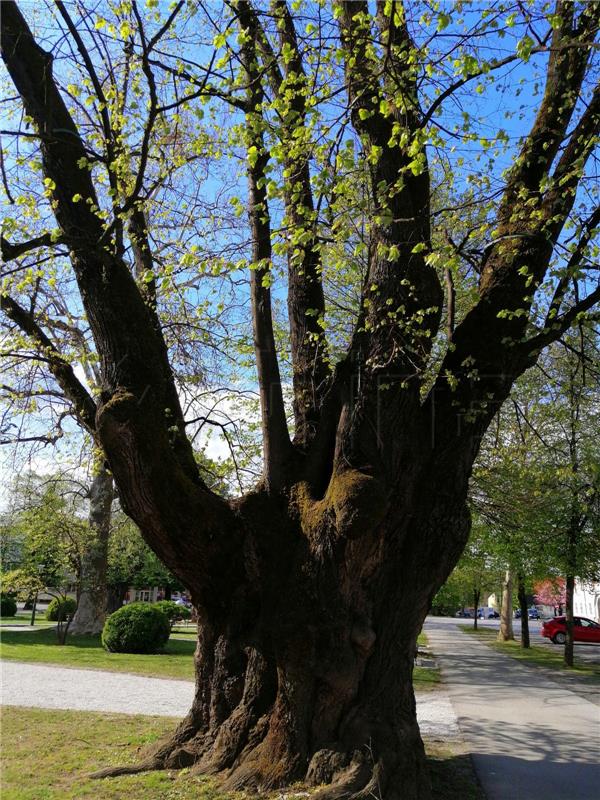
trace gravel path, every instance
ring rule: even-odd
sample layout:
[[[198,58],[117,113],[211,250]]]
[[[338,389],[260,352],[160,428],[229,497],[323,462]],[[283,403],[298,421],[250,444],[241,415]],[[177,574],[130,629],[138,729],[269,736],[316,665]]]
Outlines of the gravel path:
[[[50,665],[33,664],[14,661],[1,661],[0,665],[1,695],[1,704],[56,709],[69,709],[181,717],[189,711],[194,693],[194,682],[152,678],[124,673],[95,670],[73,669]]]
[[[37,707],[53,709],[67,709],[181,717],[187,713],[191,705],[194,692],[194,683],[186,681],[152,678],[117,672],[76,669],[11,661],[0,661],[0,698],[3,705]],[[448,696],[442,689],[417,694],[417,712],[422,734],[429,737],[452,738],[459,735],[456,717]]]

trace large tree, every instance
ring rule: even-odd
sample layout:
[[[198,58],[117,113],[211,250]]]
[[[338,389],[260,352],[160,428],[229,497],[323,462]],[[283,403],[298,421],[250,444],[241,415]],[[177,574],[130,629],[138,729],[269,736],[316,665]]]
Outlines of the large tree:
[[[600,289],[584,278],[600,213],[585,180],[599,130],[600,87],[592,85],[600,4],[559,2],[553,10],[519,3],[423,12],[423,5],[397,2],[271,5],[235,0],[217,12],[178,2],[163,17],[153,2],[144,13],[134,1],[103,7],[104,19],[83,8],[77,20],[62,2],[43,49],[16,3],[2,3],[2,56],[32,130],[12,131],[18,141],[30,135],[39,146],[45,191],[59,228],[22,241],[3,240],[5,259],[59,242],[66,247],[100,362],[102,389],[93,399],[60,354],[48,346],[48,366],[104,452],[124,508],[155,552],[191,591],[199,618],[196,697],[186,720],[138,768],[197,766],[222,776],[227,787],[269,789],[298,779],[325,785],[318,797],[427,798],[430,791],[411,682],[416,639],[433,596],[456,564],[469,534],[468,481],[481,438],[512,385],[543,349],[600,300]],[[185,215],[198,154],[226,149],[234,161],[245,150],[249,231],[248,287],[263,442],[263,477],[252,491],[231,501],[211,492],[193,455],[161,309],[163,286],[173,286],[175,267],[159,259],[175,238],[185,250],[178,266],[198,261],[198,213]],[[541,71],[541,90],[527,130],[478,132],[470,108],[455,109],[528,70]],[[485,168],[451,180],[434,172],[452,168],[455,143],[465,147],[467,162],[488,153]],[[27,332],[31,317],[14,296],[20,286],[9,282],[1,300],[5,312]],[[187,299],[221,269],[211,256],[180,289]],[[79,88],[52,54],[69,42],[71,70],[80,70]],[[348,342],[327,321],[351,298],[344,317]],[[466,279],[466,310],[456,312],[456,279]],[[293,436],[288,417],[286,376],[291,373]],[[4,158],[5,176],[18,161],[17,152]],[[212,123],[194,128],[206,109]],[[235,325],[244,325],[238,297]],[[441,182],[452,199],[444,208]],[[285,289],[288,314],[278,309]]]

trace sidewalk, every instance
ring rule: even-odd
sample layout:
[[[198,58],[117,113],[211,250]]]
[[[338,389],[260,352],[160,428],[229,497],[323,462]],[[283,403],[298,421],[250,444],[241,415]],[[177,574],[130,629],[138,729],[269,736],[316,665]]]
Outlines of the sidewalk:
[[[439,659],[444,682],[459,720],[459,725],[471,753],[476,771],[489,800],[593,800],[600,796],[600,708],[511,658],[495,651],[459,630],[452,620],[428,619],[424,628],[432,650]]]

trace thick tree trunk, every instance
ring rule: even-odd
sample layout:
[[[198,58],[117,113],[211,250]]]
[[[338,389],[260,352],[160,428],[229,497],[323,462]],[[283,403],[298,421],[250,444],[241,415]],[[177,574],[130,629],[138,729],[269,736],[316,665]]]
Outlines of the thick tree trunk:
[[[448,523],[463,542],[468,533],[468,516],[464,510],[454,514],[428,508],[401,521],[385,519],[374,525],[377,497],[353,519],[344,519],[344,492],[349,490],[357,509],[362,507],[355,488],[341,482],[336,491],[337,527],[329,532],[330,546],[313,549],[315,525],[324,530],[331,520],[325,500],[312,502],[298,490],[295,507],[278,509],[276,500],[260,493],[246,503],[239,514],[257,522],[245,545],[250,580],[221,616],[199,611],[199,637],[196,655],[196,694],[191,711],[170,739],[155,746],[140,766],[100,772],[99,776],[143,769],[190,767],[219,776],[224,789],[266,792],[299,780],[310,786],[326,784],[315,796],[321,799],[382,797],[388,800],[427,800],[431,791],[417,722],[412,677],[416,641],[433,595],[460,553],[444,553]],[[430,555],[409,545],[411,533],[449,559],[433,581],[421,566]],[[355,525],[353,538],[340,538],[341,527]]]
[[[521,615],[521,646],[524,648],[530,648],[530,642],[529,623],[526,590],[523,575],[519,572],[517,577],[518,585],[518,596]]]
[[[564,651],[564,662],[566,666],[573,667],[574,663],[573,615],[573,607],[575,580],[573,575],[566,575],[565,600],[566,636]]]
[[[90,492],[90,509],[89,514],[90,540],[83,556],[82,565],[81,589],[77,609],[71,623],[69,632],[73,635],[96,635],[102,631],[107,612],[108,591],[106,577],[112,501],[113,497],[113,485],[112,476],[102,465],[93,480]]]
[[[500,622],[500,629],[498,635],[498,641],[504,641],[514,640],[513,621],[513,607],[512,603],[513,581],[512,572],[507,568],[505,575],[505,579],[502,586],[502,600]]]

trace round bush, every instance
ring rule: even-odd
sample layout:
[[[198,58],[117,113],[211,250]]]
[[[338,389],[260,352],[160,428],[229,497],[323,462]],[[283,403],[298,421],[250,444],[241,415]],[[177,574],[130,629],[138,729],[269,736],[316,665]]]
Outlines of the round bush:
[[[171,626],[177,621],[182,620],[187,620],[191,618],[191,611],[186,606],[178,604],[174,601],[168,600],[164,600],[154,603],[154,606],[160,609],[167,617]]]
[[[77,607],[77,603],[75,599],[68,597],[65,598],[55,597],[49,604],[45,615],[47,620],[54,621],[65,621],[68,616],[72,616],[75,612]]]
[[[153,604],[141,603],[134,603],[122,607],[107,618],[102,633],[102,645],[111,652],[136,653],[155,653],[162,649],[168,640],[170,633],[170,626],[168,618],[164,612]]]
[[[5,617],[15,617],[17,609],[17,603],[13,596],[3,595],[0,598],[0,616]]]

